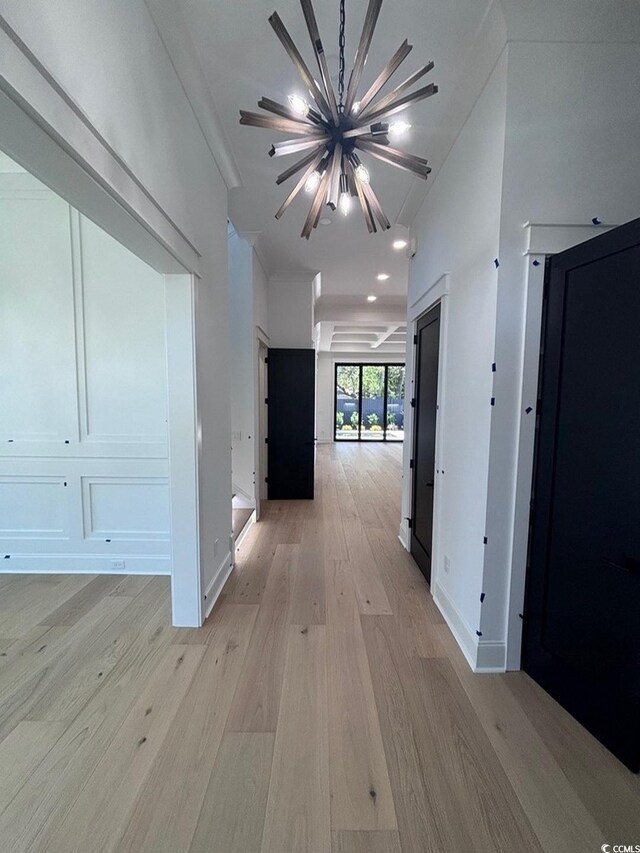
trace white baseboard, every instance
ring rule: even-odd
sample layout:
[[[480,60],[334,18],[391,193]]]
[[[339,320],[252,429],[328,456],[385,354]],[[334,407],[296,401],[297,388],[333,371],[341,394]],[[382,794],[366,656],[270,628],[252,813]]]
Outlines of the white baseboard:
[[[234,484],[232,484],[233,501],[236,508],[255,508],[255,499],[245,491]]]
[[[435,602],[444,617],[446,622],[471,668],[475,673],[477,662],[477,650],[478,646],[477,639],[473,634],[463,618],[442,588],[436,582],[433,597]]]
[[[483,673],[502,673],[506,671],[506,642],[483,641],[481,637],[478,642],[476,672]]]
[[[256,511],[255,509],[240,532],[237,538],[234,542],[234,555],[233,560],[235,564],[235,550],[239,549],[241,545],[248,533],[251,528],[256,522]]]
[[[436,583],[433,597],[446,622],[474,673],[500,673],[506,671],[506,643],[483,640],[475,636],[451,600],[440,586]]]
[[[232,570],[233,566],[232,557],[230,552],[228,552],[204,592],[203,599],[203,621],[208,617],[228,578]]]
[[[0,559],[0,573],[49,574],[90,574],[171,576],[171,563],[169,556],[140,556],[136,555],[117,557],[70,554],[41,555],[35,554],[13,554],[7,559]],[[124,562],[124,568],[114,568],[112,564],[114,559]]]
[[[319,438],[317,439],[316,440],[316,444],[332,444],[334,439],[330,438]]]
[[[408,521],[404,518],[401,522],[399,530],[398,537],[405,550],[410,551],[410,538],[408,525]]]

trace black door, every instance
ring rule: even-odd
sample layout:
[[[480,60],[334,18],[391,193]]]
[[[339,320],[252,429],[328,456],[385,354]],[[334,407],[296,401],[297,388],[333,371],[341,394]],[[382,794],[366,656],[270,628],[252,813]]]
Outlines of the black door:
[[[538,429],[523,648],[523,668],[620,759],[637,773],[640,761],[640,219],[553,257],[548,264]]]
[[[440,319],[439,304],[418,321],[416,363],[413,469],[413,490],[411,532],[411,553],[426,578],[430,583],[433,528],[433,516],[435,460]]]
[[[268,349],[268,499],[314,499],[314,486],[315,372],[315,351],[311,349]]]

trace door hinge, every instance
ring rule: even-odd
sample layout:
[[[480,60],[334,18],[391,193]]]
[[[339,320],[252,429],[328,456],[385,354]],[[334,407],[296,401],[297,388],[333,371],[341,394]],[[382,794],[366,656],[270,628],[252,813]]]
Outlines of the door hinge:
[[[413,469],[414,467],[414,460],[412,459],[410,459],[409,464],[410,469]]]
[[[268,364],[268,358],[267,356],[264,360],[264,363],[267,364]]]
[[[411,398],[410,404],[412,408],[415,408],[416,401],[415,398]]]
[[[264,401],[265,404],[268,405],[268,398],[265,398]]]
[[[413,341],[414,345],[417,345],[418,341],[418,336],[416,333],[413,337]]]
[[[408,525],[408,529],[412,529],[412,519],[410,518],[406,518]]]
[[[269,442],[268,436],[267,438],[266,436],[264,440],[265,444],[268,444]]]
[[[268,477],[265,477],[264,480],[265,483],[268,483],[269,481]]]

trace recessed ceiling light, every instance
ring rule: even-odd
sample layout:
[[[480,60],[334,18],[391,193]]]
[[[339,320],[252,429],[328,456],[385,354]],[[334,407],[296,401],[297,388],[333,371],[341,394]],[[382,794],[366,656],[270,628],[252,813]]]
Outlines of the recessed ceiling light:
[[[325,226],[331,225],[332,220],[328,217],[324,217],[319,220],[319,224]]]
[[[370,302],[374,302],[377,300],[377,296],[375,295],[368,295],[367,297],[367,301]]]
[[[381,281],[385,281],[389,279],[390,278],[389,274],[383,273],[381,273],[377,275],[377,280]]]
[[[395,250],[401,250],[405,248],[408,244],[408,241],[403,239],[398,239],[393,241],[392,245]]]

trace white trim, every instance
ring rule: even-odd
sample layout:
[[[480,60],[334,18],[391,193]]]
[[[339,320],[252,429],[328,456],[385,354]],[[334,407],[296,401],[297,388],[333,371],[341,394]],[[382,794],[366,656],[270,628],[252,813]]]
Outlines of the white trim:
[[[506,648],[506,643],[502,642],[484,641],[480,638],[477,644],[477,655],[476,664],[474,671],[478,673],[505,673]]]
[[[171,510],[172,596],[172,622],[177,627],[199,627],[202,623],[202,584],[199,513],[199,423],[197,403],[195,338],[195,277],[186,275],[166,275],[165,280],[168,416],[170,503]]]
[[[235,553],[241,546],[250,529],[257,522],[256,511],[254,508],[254,510],[240,532],[237,538],[233,543],[234,550],[233,557],[235,564]]]
[[[400,525],[399,533],[398,534],[398,538],[405,550],[410,551],[410,540],[408,523],[408,519],[402,519]]]
[[[478,648],[478,640],[445,592],[442,587],[432,581],[431,587],[433,598],[464,655],[472,670],[476,671]]]
[[[446,380],[449,311],[447,306],[450,287],[450,273],[446,272],[434,280],[427,290],[409,306],[407,328],[408,342],[411,342],[412,355],[407,354],[406,364],[409,375],[405,385],[405,396],[415,397],[415,379],[417,350],[413,343],[419,318],[440,303],[440,324],[438,378],[438,397],[436,423],[436,474],[434,479],[433,544],[431,567],[431,590],[436,588],[440,559],[440,547],[445,484],[444,476],[440,473],[444,457],[445,439],[443,427],[445,418],[447,393]],[[410,407],[408,419],[405,414],[405,427],[403,463],[403,516],[411,517],[412,509],[413,478],[409,463],[413,448],[414,409]],[[403,518],[400,525],[399,536],[401,542],[410,550],[407,520]],[[410,384],[411,390],[408,396],[406,389]]]
[[[571,223],[559,224],[527,222],[523,226],[527,233],[527,246],[524,255],[547,255],[556,254],[608,231],[618,226],[610,224],[575,224]]]
[[[45,574],[93,574],[167,576],[171,576],[171,564],[169,556],[153,555],[133,555],[127,554],[121,557],[117,554],[103,556],[71,554],[52,554],[12,554],[10,558],[0,562],[0,574],[28,573]],[[125,561],[125,569],[115,569],[112,565],[113,559]]]
[[[206,589],[203,596],[204,620],[208,617],[216,602],[233,568],[233,560],[230,552],[228,552],[219,567]]]
[[[519,670],[521,665],[522,618],[525,588],[535,434],[535,416],[538,382],[545,261],[546,257],[561,252],[612,229],[616,225],[554,224],[528,222],[523,226],[527,233],[527,250],[528,266],[525,284],[526,309],[523,348],[523,369],[519,400],[517,462],[511,553],[511,570],[509,574],[508,609],[505,664],[507,670]]]

